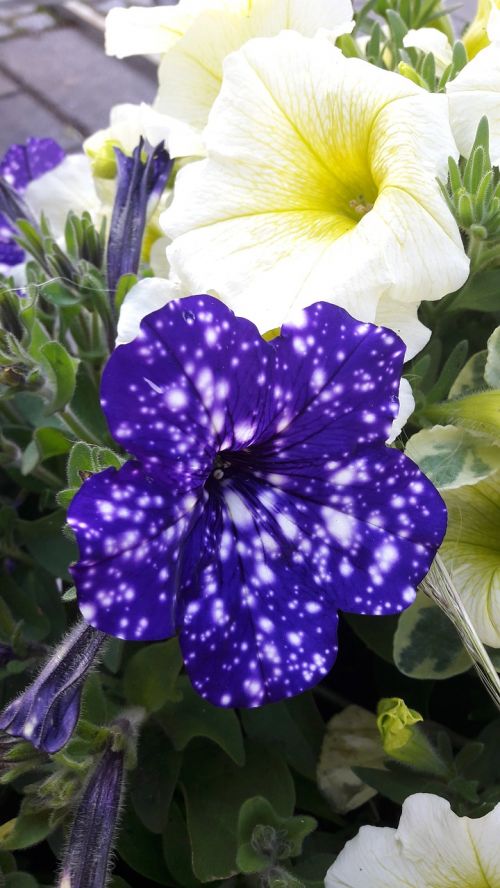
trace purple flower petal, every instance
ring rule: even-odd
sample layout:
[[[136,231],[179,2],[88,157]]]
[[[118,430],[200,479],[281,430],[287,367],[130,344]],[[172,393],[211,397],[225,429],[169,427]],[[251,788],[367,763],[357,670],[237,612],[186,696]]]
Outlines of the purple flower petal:
[[[24,192],[30,182],[59,165],[65,157],[65,152],[57,142],[48,138],[29,138],[25,144],[13,144],[6,152],[0,162],[0,174],[20,195]]]
[[[137,464],[129,461],[119,470],[109,469],[92,477],[82,486],[70,505],[67,519],[80,544],[80,561],[70,569],[79,591],[79,603],[82,614],[89,623],[107,633],[122,638],[155,640],[168,637],[176,633],[173,613],[176,564],[180,539],[186,527],[185,513],[192,505],[191,499],[183,503],[182,498],[172,499],[169,489],[147,476]]]
[[[25,144],[13,144],[6,152],[0,162],[0,175],[11,189],[19,195],[23,194],[30,182],[59,165],[65,157],[65,152],[58,143],[51,139],[29,138]],[[0,272],[8,274],[10,268],[23,262],[25,254],[23,249],[17,245],[14,239],[16,230],[4,213],[0,213]],[[30,213],[23,213],[28,219]]]
[[[404,345],[392,332],[355,321],[343,310],[325,303],[312,306],[275,341],[266,344],[249,321],[235,317],[222,303],[206,295],[172,302],[144,320],[138,339],[115,350],[103,375],[102,402],[113,435],[138,459],[117,473],[103,473],[85,484],[73,502],[69,516],[80,546],[81,560],[73,570],[81,604],[95,627],[129,638],[154,639],[179,631],[187,668],[198,691],[218,705],[252,706],[302,692],[329,670],[336,653],[336,610],[377,614],[399,612],[413,600],[415,586],[425,574],[446,530],[446,509],[437,491],[408,458],[384,444],[395,416]],[[145,490],[159,498],[152,511],[139,504]]]
[[[176,489],[195,489],[206,480],[217,452],[247,446],[258,437],[261,428],[270,424],[266,401],[266,368],[274,353],[251,322],[235,318],[223,303],[209,296],[198,296],[171,303],[143,319],[140,335],[133,341],[116,349],[104,371],[101,392],[101,401],[112,434],[126,449]]]
[[[311,569],[310,559],[317,549],[304,534],[303,528],[306,523],[298,505],[281,492],[249,477],[233,485],[229,482],[220,494],[213,489],[203,515],[192,529],[182,553],[177,613],[177,621],[185,664],[193,684],[200,694],[217,705],[251,707],[300,693],[318,682],[331,668],[337,652],[337,604],[327,587],[319,582]]]

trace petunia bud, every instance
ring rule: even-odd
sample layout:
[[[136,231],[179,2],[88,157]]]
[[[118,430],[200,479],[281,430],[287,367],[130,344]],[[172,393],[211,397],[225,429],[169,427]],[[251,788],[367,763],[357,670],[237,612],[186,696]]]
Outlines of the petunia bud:
[[[173,162],[161,143],[149,153],[145,162],[142,158],[144,143],[142,138],[130,158],[117,148],[114,148],[118,167],[117,187],[110,228],[107,250],[107,276],[110,293],[114,294],[118,282],[123,275],[138,272],[143,239],[147,216],[151,211],[151,200],[157,202],[166,184]]]
[[[14,225],[18,220],[23,219],[27,220],[36,227],[36,223],[32,214],[22,198],[19,195],[8,183],[4,178],[0,176],[0,212],[4,214]]]
[[[447,775],[447,769],[422,731],[416,726],[418,722],[423,721],[423,717],[416,711],[407,707],[403,700],[399,698],[384,698],[379,701],[377,709],[377,724],[382,740],[384,751],[393,759],[422,771],[443,776]]]
[[[20,696],[8,705],[0,714],[0,728],[15,737],[22,737],[31,742],[36,748],[52,754],[63,747],[71,736],[79,716],[82,687],[88,673],[94,663],[105,638],[105,634],[86,625],[83,621],[77,624],[55,650],[39,674]]]
[[[89,776],[77,808],[73,824],[69,835],[58,888],[102,888],[106,885],[124,782],[125,771],[130,765],[130,760],[134,759],[139,725],[145,715],[142,709],[129,710],[111,726],[112,736],[98,763]]]

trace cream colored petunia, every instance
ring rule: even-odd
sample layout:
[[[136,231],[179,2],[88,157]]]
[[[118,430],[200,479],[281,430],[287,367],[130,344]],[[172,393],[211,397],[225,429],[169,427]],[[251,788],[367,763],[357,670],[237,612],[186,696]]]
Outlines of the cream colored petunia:
[[[418,793],[405,800],[398,828],[363,826],[356,837],[348,842],[327,873],[324,888],[423,888],[500,888],[500,805],[483,817],[475,819],[459,817],[452,812],[448,801],[432,794]]]
[[[407,358],[421,350],[429,334],[416,318],[420,299],[438,299],[459,287],[467,278],[469,264],[455,223],[440,192],[435,177],[446,177],[448,155],[456,153],[448,122],[446,97],[426,92],[405,78],[356,59],[345,59],[326,38],[307,39],[293,32],[284,32],[274,39],[253,40],[226,60],[223,87],[214,107],[205,134],[209,159],[192,164],[179,173],[172,205],[160,220],[168,235],[175,239],[168,253],[174,272],[193,292],[213,288],[237,313],[252,318],[262,332],[279,326],[293,310],[323,299],[339,304],[359,319],[384,323],[399,332],[408,346]]]
[[[500,162],[500,11],[495,7],[491,12],[488,28],[491,43],[479,52],[446,87],[449,103],[451,127],[460,153],[468,158],[473,144],[480,119],[484,116],[488,118],[490,134],[490,152],[492,163],[498,166]]]
[[[159,90],[153,107],[170,121],[171,138],[184,144],[189,134],[190,140],[185,153],[192,155],[203,153],[201,134],[207,122],[209,113],[221,87],[224,60],[229,54],[242,46],[252,37],[273,37],[284,29],[294,30],[306,36],[313,36],[320,31],[328,32],[331,39],[351,31],[354,26],[351,0],[233,0],[199,0],[195,3],[182,0],[178,6],[165,9],[115,9],[109,14],[106,25],[107,53],[120,56],[149,52],[160,53]],[[176,127],[180,127],[180,134],[176,135]]]
[[[201,133],[207,122],[210,110],[221,88],[224,60],[232,52],[240,48],[250,39],[256,37],[273,37],[284,29],[296,31],[307,37],[313,37],[318,31],[326,29],[333,38],[350,31],[353,26],[351,0],[290,0],[249,0],[246,13],[224,9],[212,10],[199,16],[182,38],[162,59],[159,70],[159,89],[154,108]]]
[[[144,54],[161,54],[166,52],[179,41],[199,15],[208,10],[217,9],[233,10],[243,12],[248,5],[248,0],[182,0],[174,5],[146,8],[139,6],[127,8],[115,7],[109,13],[106,20],[106,54],[123,58],[128,56]]]
[[[476,483],[441,491],[448,510],[448,528],[440,553],[481,641],[485,644],[500,649],[500,476],[500,471]]]

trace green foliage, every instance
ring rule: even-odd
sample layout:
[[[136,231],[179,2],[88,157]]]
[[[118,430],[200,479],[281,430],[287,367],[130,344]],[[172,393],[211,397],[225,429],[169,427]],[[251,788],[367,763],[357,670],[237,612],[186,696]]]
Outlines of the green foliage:
[[[491,165],[489,149],[489,127],[487,118],[483,117],[479,123],[474,143],[469,158],[459,164],[452,158],[449,159],[449,177],[447,186],[442,185],[442,191],[448,204],[460,227],[468,234],[468,252],[471,259],[471,270],[473,275],[498,264],[498,247],[500,243],[500,181],[498,169]]]
[[[301,854],[303,841],[316,828],[317,823],[312,817],[282,817],[277,814],[270,803],[264,797],[256,797],[245,800],[240,810],[238,820],[238,849],[236,859],[237,865],[241,873],[260,873],[273,868],[281,861],[286,861]]]
[[[400,616],[397,630],[394,637],[394,660],[397,666],[404,674],[417,679],[445,679],[462,673],[471,667],[471,661],[466,653],[454,628],[443,612],[421,592],[415,603]]]

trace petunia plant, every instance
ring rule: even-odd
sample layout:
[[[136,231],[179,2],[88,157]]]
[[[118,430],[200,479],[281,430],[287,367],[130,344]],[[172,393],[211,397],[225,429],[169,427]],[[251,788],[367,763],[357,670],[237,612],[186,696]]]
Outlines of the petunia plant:
[[[181,0],[175,5],[113,9],[107,21],[106,46],[112,55],[158,54],[158,91],[153,103],[111,108],[109,126],[91,135],[77,154],[67,156],[49,137],[12,146],[0,162],[0,799],[0,882],[8,888],[239,885],[254,888],[393,885],[496,884],[500,859],[494,839],[500,803],[500,656],[499,449],[498,5],[481,1],[476,23],[460,40],[444,7],[433,0],[377,0],[356,11],[343,0]]]

